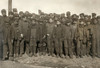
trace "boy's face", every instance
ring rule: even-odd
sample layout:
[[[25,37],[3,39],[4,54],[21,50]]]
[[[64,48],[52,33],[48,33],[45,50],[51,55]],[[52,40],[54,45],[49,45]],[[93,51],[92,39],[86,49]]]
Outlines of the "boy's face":
[[[68,27],[70,24],[71,23],[67,23]]]
[[[6,16],[6,12],[2,12],[2,15],[5,16]]]
[[[84,16],[82,15],[79,16],[81,17],[79,18],[84,19]]]
[[[54,21],[51,19],[49,19],[49,22],[52,23]]]
[[[88,21],[88,17],[85,17],[85,20]]]
[[[33,20],[32,19],[32,24],[36,24],[37,23]]]
[[[19,18],[20,17],[15,17],[15,20],[18,20]]]
[[[11,18],[13,18],[13,15],[11,14],[8,16]]]
[[[18,16],[23,17],[24,14],[21,14]]]

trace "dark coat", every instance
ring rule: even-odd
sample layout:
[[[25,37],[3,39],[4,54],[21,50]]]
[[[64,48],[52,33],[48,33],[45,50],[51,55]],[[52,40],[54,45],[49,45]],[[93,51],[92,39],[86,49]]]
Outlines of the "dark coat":
[[[45,37],[43,36],[46,36],[46,24],[42,23],[42,24],[39,23],[37,27],[37,40],[39,41],[43,41],[41,40]]]
[[[64,39],[64,30],[63,25],[58,25],[60,26],[55,26],[53,30],[53,39],[57,39],[62,40]]]
[[[8,17],[2,17],[2,21],[1,21],[3,24],[3,31],[4,39],[4,43],[8,43],[8,40],[10,40],[11,42],[12,36],[11,32],[12,34],[12,28],[9,22],[10,21]]]
[[[67,39],[72,39],[72,27],[70,26],[66,26],[65,24],[64,31],[64,38]]]
[[[48,23],[46,25],[46,34],[49,34],[50,39],[51,38],[53,33],[53,29],[55,25],[51,23],[52,24]]]
[[[96,34],[97,38],[97,54],[99,58],[100,56],[100,24],[98,25],[97,26],[97,36]]]
[[[20,24],[17,24],[13,23],[12,26],[13,30],[12,31],[14,41],[15,40],[21,40],[21,31],[19,25]]]
[[[23,35],[25,41],[29,41],[30,39],[30,21],[27,20],[27,21],[20,20],[19,23],[19,27],[21,31],[21,32]]]

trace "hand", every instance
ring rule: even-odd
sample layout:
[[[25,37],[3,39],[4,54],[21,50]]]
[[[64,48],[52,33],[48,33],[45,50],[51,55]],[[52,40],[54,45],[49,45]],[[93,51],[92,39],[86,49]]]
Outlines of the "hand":
[[[48,37],[50,34],[47,34]]]
[[[23,34],[21,34],[22,39],[23,38]]]
[[[10,41],[13,43],[13,40]]]
[[[46,36],[44,34],[43,40]]]
[[[76,40],[76,38],[73,39]]]

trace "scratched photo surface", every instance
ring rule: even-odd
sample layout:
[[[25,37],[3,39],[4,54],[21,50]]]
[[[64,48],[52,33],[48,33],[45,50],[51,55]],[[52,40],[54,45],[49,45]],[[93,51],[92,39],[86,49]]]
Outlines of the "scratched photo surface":
[[[91,15],[89,21],[90,22],[92,17],[92,13],[94,13],[94,17],[95,17],[95,13],[97,14],[99,21],[100,22],[100,0],[12,0],[12,9],[15,8],[17,8],[18,12],[23,11],[25,13],[27,11],[31,13],[33,13],[33,17],[30,18],[34,18],[34,19],[30,21],[34,24],[34,20],[35,20],[35,24],[38,23],[39,25],[40,32],[38,30],[38,34],[35,34],[36,32],[33,28],[33,35],[39,35],[39,37],[40,37],[39,33],[42,33],[41,31],[46,29],[43,26],[41,28],[41,22],[42,14],[39,14],[39,10],[42,12],[40,13],[44,12],[44,16],[46,19],[45,14],[46,13],[47,17],[51,12],[51,17],[52,17],[52,13],[56,14],[55,15],[53,19],[52,18],[50,18],[50,21],[53,22],[53,26],[56,28],[57,27],[57,23],[60,24],[58,23],[62,24],[61,23],[60,21],[57,21],[59,18],[56,20],[56,24],[55,26],[54,18],[55,20],[57,15],[59,17],[61,13],[63,15],[64,12],[65,14],[65,18],[67,18],[66,12],[68,11],[72,14],[70,15],[75,14],[73,15],[77,14],[76,17],[77,18],[78,18],[80,13],[83,13],[87,15]],[[100,43],[99,41],[98,44],[98,49],[97,47],[99,57],[97,57],[93,58],[91,54],[93,49],[92,48],[92,46],[91,46],[90,50],[89,48],[88,50],[89,46],[88,47],[87,50],[91,51],[90,52],[88,56],[83,56],[82,58],[78,55],[78,59],[76,56],[76,52],[73,56],[73,58],[68,57],[69,55],[66,57],[67,56],[63,55],[65,57],[61,58],[59,54],[58,58],[56,53],[55,55],[54,51],[53,57],[48,55],[48,54],[40,56],[39,54],[42,52],[35,52],[38,54],[35,56],[31,56],[31,58],[28,54],[27,55],[25,49],[26,51],[28,47],[24,46],[22,51],[24,52],[22,56],[21,54],[21,57],[13,57],[13,60],[9,60],[9,59],[2,61],[4,60],[0,59],[0,68],[100,68]],[[8,12],[8,0],[0,0],[0,31],[3,30],[1,29],[2,24],[1,22],[2,17],[2,13],[1,11],[2,9],[6,9],[7,13],[8,18],[9,17]],[[3,34],[0,32],[0,58],[2,58],[3,53],[2,38]],[[75,45],[71,51],[73,51],[73,54],[76,49],[78,54],[78,49],[79,48],[74,48],[78,46],[76,46],[76,42],[74,42],[71,44],[75,43]],[[80,19],[75,19],[74,25],[75,24],[75,28],[79,27],[78,26],[76,23],[77,22],[79,24],[79,20]],[[37,42],[36,41],[37,45],[37,50],[39,49],[38,44],[38,43],[42,45],[47,45],[47,43],[41,42],[43,43]],[[64,48],[64,46],[63,45],[61,49],[59,46],[58,50],[60,51],[60,48],[63,52],[64,51],[69,49]],[[93,43],[97,43],[97,42],[88,40],[90,46]],[[100,28],[98,26],[98,39],[100,41],[100,36],[99,32]],[[68,32],[64,30],[65,31],[61,31],[64,33],[64,36],[67,36]],[[57,31],[54,31],[55,35],[61,33],[61,32],[58,28],[58,33],[55,32]],[[27,26],[23,26],[24,28],[27,27],[28,29],[27,23],[23,23],[19,25],[25,24]],[[46,34],[45,36],[47,41],[47,36],[49,37],[50,35],[51,34]],[[25,16],[22,16],[25,18],[25,21],[23,22],[27,22]],[[52,34],[53,29],[54,28],[50,27],[52,31],[51,30]],[[28,42],[24,40],[23,44]],[[45,53],[47,53],[47,49],[43,49],[45,50]],[[43,35],[42,39],[44,42],[44,37]],[[24,32],[23,34],[19,34],[23,37]],[[42,23],[43,25],[44,20],[43,18]],[[25,29],[21,32],[27,31]],[[53,48],[57,49],[58,45],[57,47],[55,47]],[[89,39],[91,39],[90,36],[89,34]],[[35,18],[34,17],[34,13],[36,17]],[[80,35],[81,33],[82,29],[81,31],[80,29]],[[30,47],[29,49],[31,50],[32,48]],[[100,23],[97,25],[100,26]],[[48,28],[50,24],[49,25],[47,24]],[[49,40],[49,42],[51,42],[50,39]],[[82,44],[84,43],[80,43],[78,44]],[[52,47],[51,50],[52,51],[53,51]],[[86,52],[85,50],[82,51]],[[16,17],[18,16],[16,15],[15,15]],[[68,18],[73,18],[71,17],[70,17]],[[17,32],[17,30],[14,31]],[[9,41],[12,42],[12,40]],[[96,49],[95,46],[94,49]],[[65,44],[69,44],[67,43],[66,43]],[[87,43],[85,44],[88,45]],[[6,47],[5,49],[7,50]],[[79,50],[81,51],[80,48]],[[19,22],[18,20],[17,22]],[[47,22],[46,20],[45,22]],[[78,31],[77,29],[76,31]],[[86,32],[88,32],[87,30]],[[75,39],[74,41],[76,41]],[[64,43],[64,41],[62,42]],[[72,22],[72,19],[71,20]],[[65,23],[65,20],[64,21]],[[40,22],[37,22],[38,21]],[[92,32],[92,29],[91,30]],[[70,33],[70,30],[69,31]],[[31,32],[32,34],[32,31]],[[94,33],[95,35],[95,32]],[[78,40],[79,42],[79,39]],[[14,40],[13,41],[14,43]],[[54,41],[53,42],[54,44]],[[8,52],[7,53],[8,55]]]

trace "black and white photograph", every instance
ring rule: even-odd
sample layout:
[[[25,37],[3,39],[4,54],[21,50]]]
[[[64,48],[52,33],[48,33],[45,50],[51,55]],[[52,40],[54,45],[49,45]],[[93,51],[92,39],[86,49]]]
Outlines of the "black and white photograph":
[[[0,0],[0,68],[100,68],[100,0]]]

